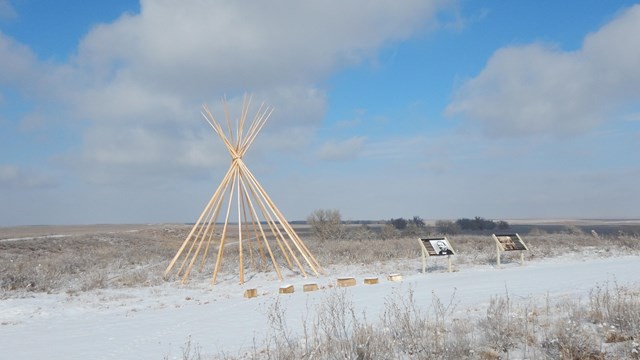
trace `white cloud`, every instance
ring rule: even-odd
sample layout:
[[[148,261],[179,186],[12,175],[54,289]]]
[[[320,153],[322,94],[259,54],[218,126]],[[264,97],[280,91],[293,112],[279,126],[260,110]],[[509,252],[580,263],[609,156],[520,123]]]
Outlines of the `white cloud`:
[[[16,189],[29,189],[50,187],[54,185],[54,181],[47,175],[37,172],[10,165],[0,165],[0,186],[5,188]]]
[[[26,99],[46,102],[50,101],[61,102],[68,106],[68,102],[75,100],[73,96],[84,91],[80,84],[84,81],[75,68],[65,65],[61,65],[48,62],[41,62],[30,48],[17,42],[0,31],[0,85],[5,85],[15,90]]]
[[[226,151],[199,113],[201,104],[207,103],[218,117],[223,116],[218,101],[226,94],[233,107],[239,103],[244,92],[253,92],[255,104],[264,101],[276,111],[248,154],[250,168],[271,165],[265,170],[267,177],[292,176],[290,157],[303,157],[325,115],[327,97],[322,85],[328,76],[340,69],[375,60],[377,52],[388,44],[432,29],[437,22],[436,13],[456,0],[411,1],[334,1],[315,3],[279,0],[272,2],[252,1],[246,2],[190,0],[183,1],[155,0],[142,2],[140,14],[125,14],[112,23],[95,25],[83,39],[68,63],[58,64],[39,60],[31,49],[0,33],[0,84],[17,89],[27,102],[37,100],[38,106],[32,110],[47,118],[24,121],[23,126],[44,125],[40,121],[69,121],[64,125],[82,140],[79,144],[66,144],[66,154],[51,154],[51,169],[64,163],[58,174],[65,177],[65,191],[74,199],[69,209],[78,209],[86,202],[105,201],[113,206],[80,213],[70,210],[77,221],[108,221],[117,213],[150,216],[169,211],[180,220],[191,220],[181,212],[177,216],[170,200],[202,196],[202,182],[189,180],[215,177],[211,170],[227,170],[229,159]],[[335,143],[342,152],[333,150],[333,159],[361,151],[366,139],[356,137]],[[3,184],[37,184],[27,180],[34,172],[4,168]],[[251,161],[274,151],[286,153],[266,162]],[[49,204],[56,207],[64,196],[51,198]],[[82,173],[86,182],[76,180],[74,173]],[[166,198],[157,195],[163,191],[170,193]],[[56,120],[47,116],[56,113]]]
[[[456,93],[446,111],[447,115],[461,115],[479,123],[482,128],[491,135],[509,136],[542,133],[571,134],[584,132],[605,121],[615,119],[622,107],[630,103],[640,101],[640,11],[640,4],[632,7],[594,33],[586,36],[581,50],[568,53],[552,46],[541,44],[504,48],[496,51],[478,76],[464,83]]]
[[[0,83],[12,85],[17,83],[26,84],[37,79],[38,75],[33,73],[37,66],[37,59],[31,50],[26,46],[17,43],[12,39],[0,32],[0,65]]]
[[[112,23],[95,25],[82,41],[68,64],[41,63],[31,50],[0,33],[0,82],[19,87],[25,95],[64,103],[69,107],[69,116],[88,121],[83,127],[82,144],[64,157],[64,162],[87,174],[91,180],[104,183],[124,181],[127,173],[138,176],[181,173],[198,175],[206,167],[219,163],[219,156],[211,155],[217,141],[201,119],[199,112],[202,102],[214,107],[226,93],[231,104],[238,104],[244,91],[252,91],[256,102],[264,101],[276,109],[267,127],[256,142],[255,148],[288,150],[304,148],[324,117],[326,98],[325,91],[315,85],[335,70],[373,59],[378,50],[390,42],[405,39],[436,24],[436,12],[448,7],[452,0],[419,1],[413,0],[399,5],[393,1],[369,2],[365,1],[312,3],[292,1],[263,2],[259,1],[233,2],[142,0],[140,14],[125,14]]]
[[[363,148],[366,138],[364,137],[354,137],[341,141],[331,140],[322,145],[318,152],[318,157],[323,160],[345,160],[357,158]]]
[[[394,1],[381,1],[373,3],[363,1],[314,3],[290,1],[263,2],[259,1],[237,2],[214,2],[195,0],[179,2],[154,0],[141,2],[141,15],[125,15],[116,22],[95,27],[81,42],[76,62],[105,78],[126,78],[159,91],[173,92],[198,97],[208,93],[233,92],[262,88],[274,84],[305,84],[315,81],[339,67],[360,62],[372,54],[387,42],[405,38],[422,28],[442,5],[444,1],[409,1],[400,6]]]

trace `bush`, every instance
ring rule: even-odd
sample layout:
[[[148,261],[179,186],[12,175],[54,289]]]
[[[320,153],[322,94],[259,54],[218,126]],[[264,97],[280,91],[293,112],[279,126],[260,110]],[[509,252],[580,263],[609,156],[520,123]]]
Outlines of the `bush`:
[[[435,224],[436,232],[447,235],[452,235],[456,234],[460,232],[460,226],[456,223],[452,221],[448,220],[437,220]]]
[[[462,218],[457,220],[456,222],[462,230],[490,230],[495,229],[496,225],[493,221],[487,220],[481,217],[476,216],[474,219]]]
[[[423,219],[419,216],[415,216],[411,219],[397,218],[392,218],[387,222],[397,230],[401,232],[401,235],[408,236],[415,236],[420,234],[426,232],[426,225]]]
[[[534,304],[514,303],[507,295],[493,297],[486,308],[486,315],[479,317],[456,311],[455,291],[445,302],[433,292],[430,306],[416,301],[413,289],[395,292],[385,298],[384,311],[378,324],[368,322],[366,312],[359,316],[347,292],[338,288],[327,291],[323,300],[313,313],[304,314],[303,332],[296,336],[286,322],[289,317],[278,298],[269,308],[268,316],[272,331],[261,348],[257,343],[250,353],[237,359],[363,359],[417,359],[547,359],[596,360],[626,358],[638,359],[639,346],[632,336],[614,338],[623,343],[618,346],[605,346],[611,332],[598,333],[599,327],[589,321],[589,308],[577,301],[561,302],[553,306],[547,305],[546,314]],[[592,296],[614,299],[622,288],[597,287]],[[603,305],[601,298],[598,308]]]
[[[308,224],[311,225],[313,235],[320,241],[325,241],[329,239],[339,239],[343,237],[345,231],[343,226],[340,212],[337,210],[333,210],[317,209],[307,219]]]
[[[389,222],[395,229],[400,230],[404,230],[407,226],[408,222],[406,219],[402,218],[398,218],[396,219],[392,218]]]

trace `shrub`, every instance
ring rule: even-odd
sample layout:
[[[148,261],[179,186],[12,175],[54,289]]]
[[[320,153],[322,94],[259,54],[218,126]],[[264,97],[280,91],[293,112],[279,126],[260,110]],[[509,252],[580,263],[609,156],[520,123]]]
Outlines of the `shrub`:
[[[459,225],[455,222],[448,220],[437,220],[435,224],[436,231],[439,233],[447,235],[453,235],[459,233],[461,229]]]
[[[407,227],[408,223],[408,222],[406,219],[402,218],[396,218],[398,219],[393,218],[389,220],[389,224],[391,224],[395,229],[399,230],[403,230]]]
[[[337,210],[333,210],[317,209],[307,219],[308,224],[311,225],[313,235],[320,241],[325,241],[331,239],[339,239],[343,237],[345,231],[343,226],[340,212]]]
[[[493,221],[484,219],[484,218],[476,216],[474,219],[462,218],[457,220],[456,222],[462,230],[491,230],[496,228],[497,224]]]

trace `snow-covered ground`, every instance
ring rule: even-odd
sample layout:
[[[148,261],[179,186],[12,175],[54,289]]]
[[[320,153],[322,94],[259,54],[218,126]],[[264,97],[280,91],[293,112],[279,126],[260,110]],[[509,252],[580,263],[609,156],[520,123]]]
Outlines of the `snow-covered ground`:
[[[403,272],[403,282],[390,282],[384,277],[388,268],[376,270],[370,267],[347,266],[329,269],[327,276],[306,279],[291,277],[284,282],[296,286],[293,294],[278,294],[278,288],[284,284],[273,280],[273,274],[263,273],[254,276],[243,286],[237,284],[237,277],[222,278],[212,290],[206,282],[193,281],[182,287],[175,283],[166,283],[157,287],[99,290],[76,294],[34,294],[29,297],[0,300],[0,359],[143,359],[182,358],[182,348],[189,337],[200,346],[202,354],[239,354],[264,340],[269,330],[268,309],[278,299],[286,311],[288,326],[300,330],[304,314],[313,313],[315,307],[334,290],[330,289],[337,277],[354,276],[359,281],[355,287],[343,288],[359,313],[366,312],[368,321],[375,322],[384,308],[385,300],[395,293],[413,289],[416,302],[429,308],[433,294],[446,301],[454,294],[458,310],[479,311],[489,302],[491,296],[508,294],[515,301],[543,301],[585,297],[595,285],[609,281],[640,287],[640,255],[605,258],[580,258],[568,256],[521,264],[509,263],[499,269],[489,265],[468,267],[452,273],[442,272],[419,273],[420,259],[415,260],[415,271]],[[324,288],[319,291],[306,293],[302,291],[302,284],[315,283]],[[243,298],[243,291],[248,288],[257,288],[260,296],[250,299]],[[363,278],[377,275],[381,282],[376,285],[363,285]]]

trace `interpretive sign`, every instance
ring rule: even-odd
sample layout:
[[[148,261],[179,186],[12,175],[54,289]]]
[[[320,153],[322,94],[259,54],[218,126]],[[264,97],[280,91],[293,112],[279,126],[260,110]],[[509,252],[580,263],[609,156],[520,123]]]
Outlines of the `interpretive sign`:
[[[522,240],[518,234],[506,234],[496,235],[494,234],[493,236],[501,248],[502,252],[503,251],[528,250],[525,243]]]
[[[501,252],[510,251],[521,251],[521,264],[525,263],[524,262],[524,254],[522,251],[528,250],[527,246],[522,239],[517,233],[511,234],[498,234],[500,235],[493,234],[492,237],[496,243],[497,259],[497,264],[499,268],[501,261]]]
[[[455,254],[455,252],[449,241],[446,237],[439,237],[435,238],[420,238],[419,241],[422,250],[423,274],[426,270],[426,261],[427,257],[434,256],[448,256],[448,271],[451,272],[451,260],[449,256]]]

